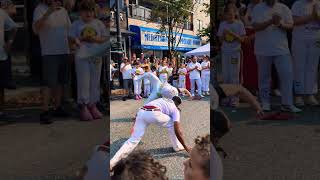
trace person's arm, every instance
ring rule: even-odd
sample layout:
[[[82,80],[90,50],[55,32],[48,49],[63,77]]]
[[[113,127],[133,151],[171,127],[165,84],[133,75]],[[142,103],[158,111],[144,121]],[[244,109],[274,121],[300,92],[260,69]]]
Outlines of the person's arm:
[[[253,25],[252,25],[255,31],[263,31],[264,30],[273,24],[273,20],[271,18],[270,20],[260,23],[253,23]]]
[[[183,134],[181,128],[180,122],[174,122],[174,130],[177,137],[177,138],[182,145],[189,154],[190,152],[190,148],[187,146],[183,137]]]
[[[15,38],[16,38],[16,34],[18,30],[18,26],[17,25],[12,19],[9,15],[6,15],[5,19],[4,20],[4,28],[8,30],[9,36],[8,40],[5,45],[5,50],[9,53],[11,49],[11,47],[13,43]]]
[[[192,99],[192,96],[190,92],[185,88],[179,88],[179,91],[186,95]]]
[[[244,100],[252,106],[256,111],[258,115],[260,115],[264,112],[263,111],[259,103],[256,99],[247,89],[240,85],[225,84],[221,84],[220,86],[223,90],[227,97],[228,96],[232,96],[237,95],[242,99]]]

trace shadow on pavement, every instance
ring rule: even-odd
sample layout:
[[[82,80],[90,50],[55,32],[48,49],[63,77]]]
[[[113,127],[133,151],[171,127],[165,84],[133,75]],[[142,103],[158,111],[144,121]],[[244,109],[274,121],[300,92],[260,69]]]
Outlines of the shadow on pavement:
[[[122,123],[129,123],[133,122],[131,118],[118,118],[116,119],[112,119],[111,122]]]
[[[165,148],[160,148],[147,150],[145,151],[153,155],[155,159],[159,159],[171,157],[177,156],[175,157],[181,157],[188,158],[188,155],[183,152],[184,151],[178,152],[174,152],[172,147],[169,147]]]

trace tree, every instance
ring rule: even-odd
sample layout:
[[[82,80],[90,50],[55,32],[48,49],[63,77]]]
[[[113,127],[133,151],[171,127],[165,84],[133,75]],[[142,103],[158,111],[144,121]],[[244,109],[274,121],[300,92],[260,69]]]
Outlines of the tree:
[[[212,29],[212,25],[213,25],[211,21],[210,22],[206,28],[202,28],[199,32],[198,35],[201,37],[205,37],[209,38],[207,40],[207,42],[210,42]],[[205,9],[202,10],[202,12],[204,12],[210,17],[211,17],[210,15],[210,11],[214,12],[213,9],[214,11],[214,6],[210,6],[210,4],[204,3]]]
[[[190,19],[194,6],[193,0],[149,0],[154,6],[151,13],[151,21],[159,23],[160,28],[159,29],[159,33],[165,36],[167,40],[168,44],[168,57],[171,61],[173,57],[177,55],[177,48],[180,44],[182,35],[186,24],[191,21]]]

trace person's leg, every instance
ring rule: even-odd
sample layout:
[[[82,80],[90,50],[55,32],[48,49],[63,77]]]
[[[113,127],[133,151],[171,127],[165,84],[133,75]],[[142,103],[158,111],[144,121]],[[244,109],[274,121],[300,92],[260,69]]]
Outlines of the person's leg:
[[[202,83],[201,78],[197,79],[196,78],[196,82],[198,89],[198,95],[201,96],[202,96]]]
[[[205,75],[203,71],[201,74],[201,79],[202,85],[201,89],[202,87],[202,92],[206,93],[204,92],[206,92],[205,87],[206,84],[205,83],[206,79],[205,81]]]
[[[123,81],[123,85],[125,92],[125,98],[126,96],[129,97],[129,80],[128,79],[124,79]]]
[[[305,93],[305,79],[306,81],[305,74],[312,69],[307,68],[306,59],[307,61],[307,48],[305,42],[306,41],[299,41],[295,39],[293,39],[292,44],[292,55],[293,69],[294,75],[293,73],[294,81],[294,91],[297,97],[296,100],[297,105],[303,105],[304,103],[302,98]]]
[[[274,59],[274,63],[277,69],[280,80],[281,93],[282,95],[281,97],[282,105],[286,105],[289,106],[293,105],[293,73],[292,68],[291,55],[287,54],[289,55],[276,56]]]
[[[307,61],[305,64],[305,84],[304,82],[305,88],[305,94],[308,95],[313,95],[314,93],[315,82],[317,82],[318,77],[318,69],[320,54],[320,47],[316,46],[314,40],[313,40],[308,44],[307,57]]]
[[[195,93],[195,81],[197,80],[194,79],[190,79],[191,87],[191,93],[193,97]]]
[[[126,157],[126,156],[132,152],[139,143],[144,134],[146,129],[148,126],[144,119],[147,118],[144,114],[145,114],[144,111],[139,111],[137,115],[136,119],[131,136],[122,146],[116,153],[112,158],[110,161],[110,168],[112,169],[121,159]]]
[[[259,77],[259,92],[260,100],[262,104],[267,106],[270,105],[270,79],[271,73],[272,57],[270,56],[257,56],[258,69]],[[269,108],[264,108],[267,109]]]
[[[229,79],[230,76],[229,73],[230,75],[230,61],[231,61],[230,57],[231,57],[229,53],[222,52],[224,53],[221,54],[222,68],[222,74],[223,82],[226,83],[231,83],[230,81],[230,77]]]
[[[95,61],[90,63],[90,95],[89,110],[94,119],[100,119],[104,116],[103,115],[98,109],[96,105],[100,100],[100,80],[101,76],[102,60],[101,58],[97,58]]]
[[[205,83],[204,87],[204,91],[208,93],[209,93],[209,89],[210,77],[210,73],[206,73],[205,76],[205,78],[204,85]]]
[[[139,86],[138,82],[139,84],[138,80],[135,80],[133,81],[134,85],[134,94],[136,99],[137,99],[138,93],[138,87],[139,89],[138,84]]]

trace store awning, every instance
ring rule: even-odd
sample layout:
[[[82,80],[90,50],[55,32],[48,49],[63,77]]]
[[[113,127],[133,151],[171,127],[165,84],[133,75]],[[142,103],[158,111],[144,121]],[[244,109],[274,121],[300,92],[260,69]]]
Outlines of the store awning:
[[[128,36],[132,36],[136,34],[136,33],[133,32],[128,30],[121,29],[121,34]],[[117,33],[117,29],[115,28],[110,28],[110,33],[113,34]]]

